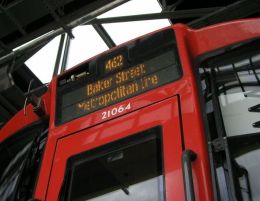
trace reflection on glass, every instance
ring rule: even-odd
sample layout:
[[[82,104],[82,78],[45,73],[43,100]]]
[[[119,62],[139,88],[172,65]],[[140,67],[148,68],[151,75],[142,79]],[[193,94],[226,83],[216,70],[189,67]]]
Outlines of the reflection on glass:
[[[259,149],[244,154],[236,158],[236,161],[240,167],[241,178],[240,176],[239,180],[240,188],[242,193],[243,199],[243,201],[259,201],[260,199],[260,193],[259,189],[260,185],[260,178],[259,180],[260,172],[260,151]]]
[[[164,201],[164,183],[162,165],[161,138],[157,135],[160,130],[159,128],[155,128],[142,133],[150,132],[150,134],[157,134],[138,139],[135,135],[135,141],[129,140],[130,142],[120,143],[116,146],[110,144],[113,149],[108,150],[104,149],[101,153],[99,151],[91,154],[87,152],[80,156],[76,156],[70,159],[69,163],[70,175],[67,181],[67,195],[63,196],[72,201],[83,201],[87,200],[96,201],[122,201]],[[137,144],[137,139],[140,140]]]
[[[159,176],[154,178],[132,185],[127,188],[129,192],[129,194],[127,194],[123,191],[120,189],[121,190],[116,190],[100,196],[90,199],[88,200],[91,201],[106,201],[110,200],[117,201],[123,201],[121,200],[128,201],[134,201],[132,200],[141,201],[155,201],[164,200],[163,193],[161,190],[163,186],[163,176]]]

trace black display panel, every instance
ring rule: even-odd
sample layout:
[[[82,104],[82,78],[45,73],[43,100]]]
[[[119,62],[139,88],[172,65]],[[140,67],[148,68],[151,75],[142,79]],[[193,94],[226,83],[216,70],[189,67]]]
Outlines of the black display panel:
[[[175,37],[172,29],[168,29],[163,31],[138,39],[99,56],[92,60],[82,64],[73,70],[59,77],[57,85],[56,125],[58,125],[91,113],[98,110],[127,99],[176,80],[181,77],[182,72],[178,55]]]

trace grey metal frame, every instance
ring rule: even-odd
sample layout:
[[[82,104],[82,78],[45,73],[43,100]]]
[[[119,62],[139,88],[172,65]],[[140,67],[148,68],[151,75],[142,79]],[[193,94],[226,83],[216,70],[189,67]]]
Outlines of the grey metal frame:
[[[96,17],[107,11],[127,2],[129,0],[116,0],[96,10],[86,14],[86,15],[67,24],[61,20],[54,10],[49,0],[43,0],[49,10],[51,15],[61,27],[50,32],[28,44],[14,51],[10,51],[4,44],[0,43],[0,46],[9,53],[0,58],[0,67],[4,64],[14,59],[25,55],[42,46],[60,34],[66,33],[70,38],[62,41],[61,49],[64,45],[65,46],[63,54],[57,54],[58,57],[63,56],[62,60],[61,71],[65,71],[66,61],[68,55],[70,39],[73,37],[71,30],[77,26],[89,24],[93,26],[97,32],[110,49],[116,45],[110,36],[103,27],[102,24],[107,23],[111,23],[135,21],[143,20],[166,19],[172,20],[177,19],[193,18],[197,17],[199,18],[187,24],[194,28],[198,28],[216,23],[248,16],[260,11],[259,0],[240,0],[226,7],[221,7],[203,8],[187,10],[182,10],[164,11],[160,13],[156,13],[140,15],[126,16],[114,17],[97,19]],[[17,19],[13,18],[8,11],[6,14],[19,29],[22,34],[26,34],[25,30],[21,27]],[[54,75],[58,74],[57,65],[54,70]],[[5,12],[5,10],[0,5],[0,11]],[[16,3],[24,0],[17,0]],[[61,59],[57,57],[56,61]]]

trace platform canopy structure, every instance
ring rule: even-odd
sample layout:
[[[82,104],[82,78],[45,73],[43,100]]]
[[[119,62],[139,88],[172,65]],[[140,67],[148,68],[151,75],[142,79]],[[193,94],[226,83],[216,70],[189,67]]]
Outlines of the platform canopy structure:
[[[260,17],[260,0],[221,0],[217,1],[199,0],[194,1],[182,0],[158,0],[157,2],[160,7],[160,12],[146,13],[142,14],[102,17],[103,14],[115,8],[124,4],[129,3],[129,0],[27,0],[1,0],[0,3],[0,130],[10,118],[23,108],[26,103],[26,98],[32,93],[39,96],[46,91],[48,83],[43,83],[28,67],[26,61],[56,37],[58,40],[57,50],[54,55],[55,59],[54,65],[48,69],[53,77],[64,71],[68,66],[68,57],[71,41],[78,36],[73,31],[76,27],[89,25],[94,29],[108,49],[113,47],[118,44],[113,38],[106,27],[110,24],[151,20],[166,19],[170,24],[179,23],[184,23],[194,28],[199,28],[210,25],[231,20],[243,18]],[[143,2],[144,7],[150,7],[150,0],[138,0]]]

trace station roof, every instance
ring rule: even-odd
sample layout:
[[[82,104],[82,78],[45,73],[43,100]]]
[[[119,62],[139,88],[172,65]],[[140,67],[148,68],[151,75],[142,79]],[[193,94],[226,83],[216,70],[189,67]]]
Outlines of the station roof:
[[[102,14],[116,7],[128,2],[128,0],[35,0],[0,0],[0,61],[6,55],[10,54],[16,48],[42,36],[53,32],[58,29],[68,37],[77,37],[77,33],[73,31],[76,25],[83,23],[92,26],[100,36],[108,48],[112,47],[120,42],[113,37],[107,25],[111,24],[138,21],[156,19],[166,19],[171,23],[185,23],[192,27],[197,28],[229,20],[250,17],[260,17],[260,7],[259,0],[220,0],[216,1],[200,0],[193,1],[183,0],[157,0],[161,8],[161,12],[151,13],[139,13],[129,16],[108,16]],[[38,50],[43,46],[40,46],[29,51],[15,55],[10,61],[3,63],[0,62],[0,74],[10,73],[13,76],[14,86],[8,78],[0,80],[0,128],[18,111],[23,107],[30,82],[33,78],[34,82],[30,86],[34,89],[43,85],[42,81],[28,68],[25,62],[29,58]],[[1,89],[1,82],[5,84],[10,82],[10,87],[7,89]],[[37,92],[37,96],[43,93],[44,89]],[[149,7],[149,0],[143,6]],[[56,71],[53,65],[53,71]],[[55,75],[55,72],[50,73]],[[12,67],[10,72],[10,65]]]

